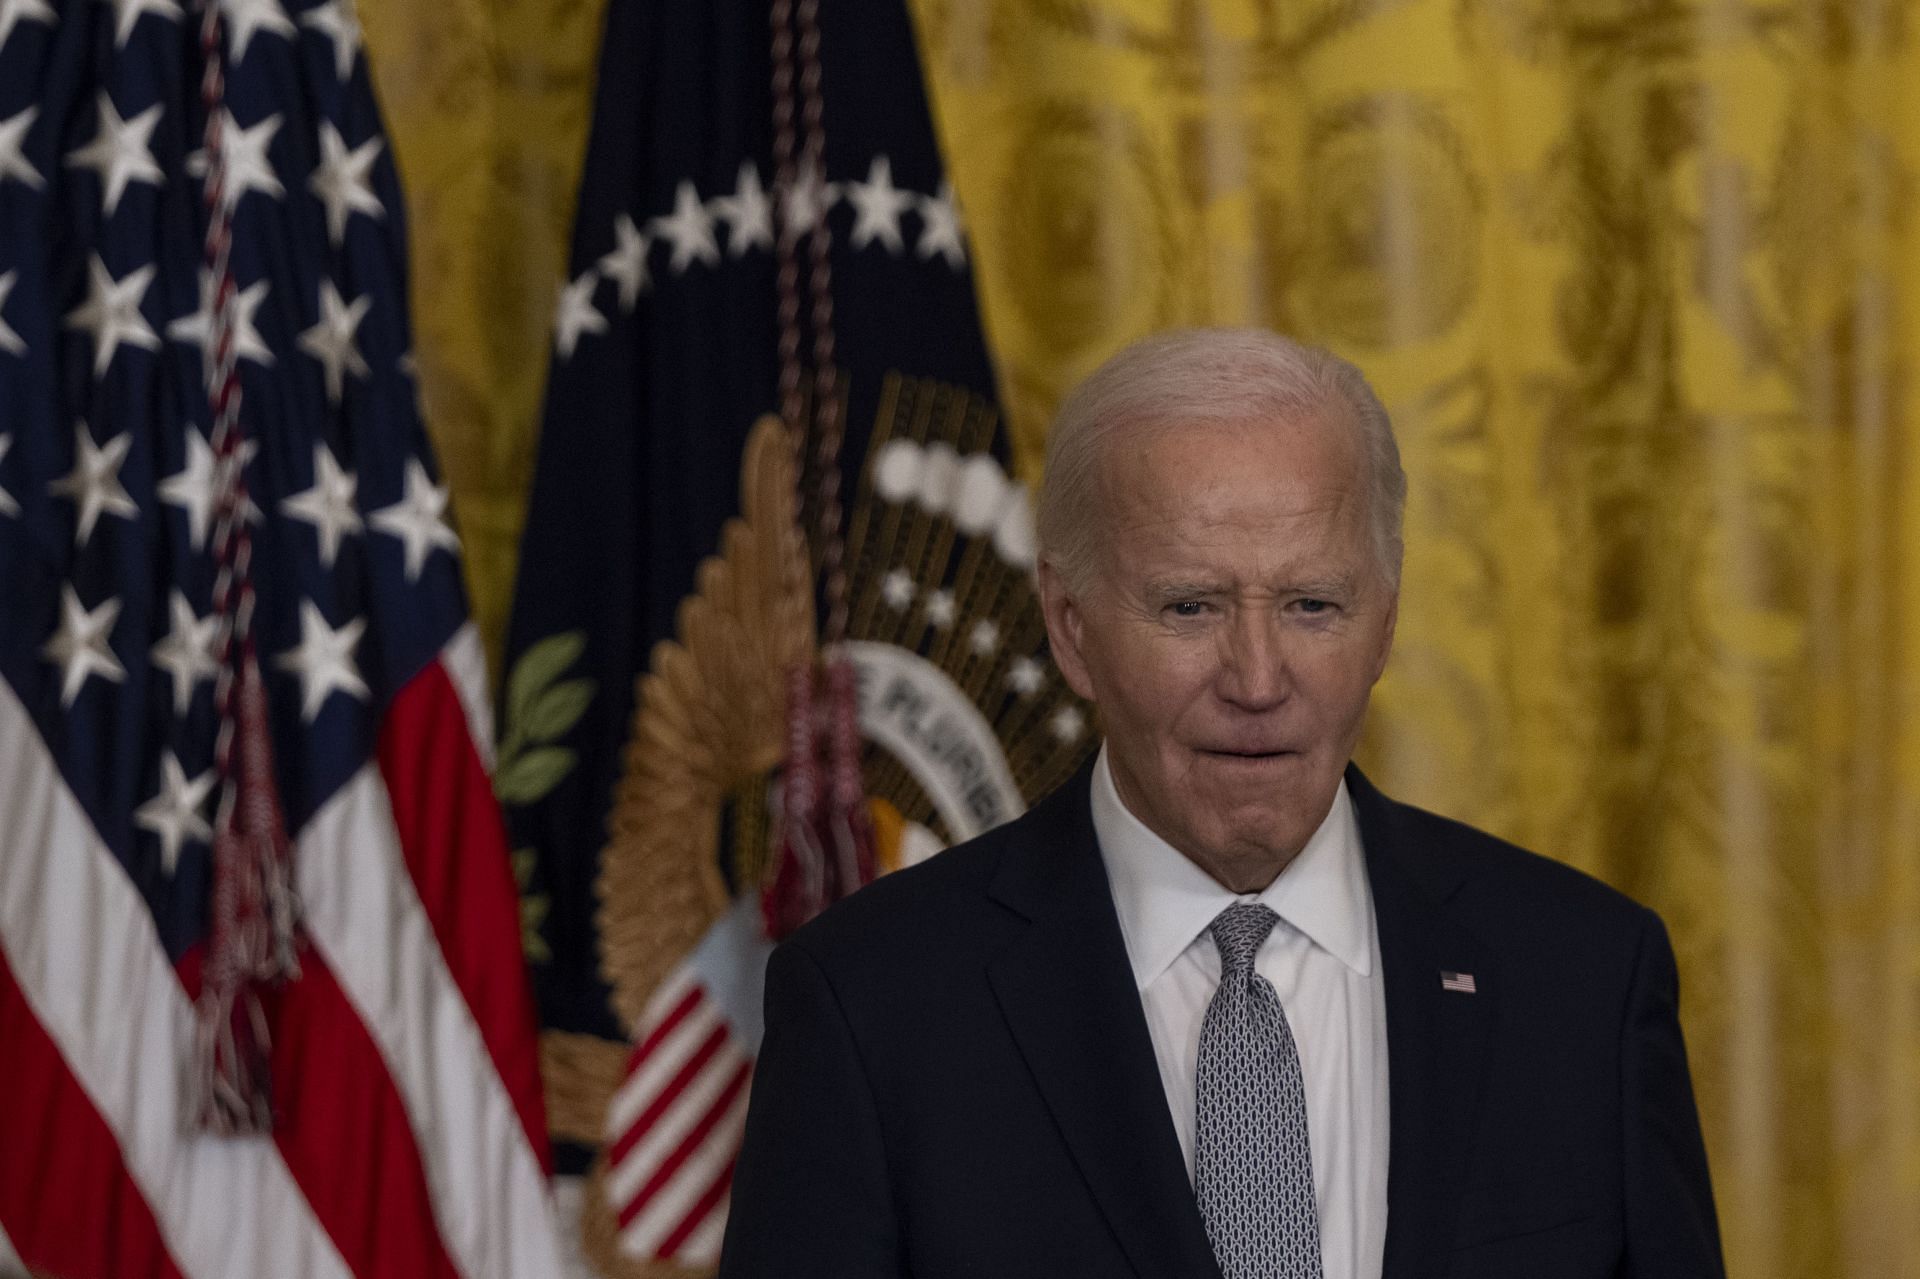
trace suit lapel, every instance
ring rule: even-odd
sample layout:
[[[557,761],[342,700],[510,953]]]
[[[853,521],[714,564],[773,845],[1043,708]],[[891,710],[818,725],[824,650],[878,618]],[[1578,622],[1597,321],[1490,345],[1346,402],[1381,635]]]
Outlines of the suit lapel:
[[[1091,823],[1086,769],[1022,821],[991,891],[995,899],[1029,919],[1029,927],[990,964],[990,978],[1009,1028],[1095,1200],[1136,1271],[1144,1277],[1219,1277],[1190,1186]]]
[[[1484,1053],[1498,995],[1497,976],[1477,939],[1449,919],[1444,903],[1460,883],[1459,873],[1411,844],[1397,810],[1352,766],[1347,775],[1365,847],[1386,985],[1390,1106],[1389,1214],[1383,1279],[1411,1279],[1431,1272],[1450,1249],[1482,1091]],[[1473,993],[1443,988],[1441,973],[1472,975]]]
[[[1144,1276],[1219,1276],[1186,1173],[1092,828],[1085,770],[1022,820],[991,890],[996,900],[1026,917],[1030,926],[990,964],[990,980],[1016,1042],[1089,1188],[1137,1272]],[[1450,1251],[1482,1093],[1484,1055],[1498,997],[1498,976],[1478,939],[1450,919],[1445,903],[1462,880],[1458,871],[1413,844],[1396,809],[1355,767],[1347,775],[1365,848],[1386,985],[1389,1067],[1390,1149],[1385,1279],[1419,1279]],[[1473,975],[1472,994],[1443,988],[1442,972]]]

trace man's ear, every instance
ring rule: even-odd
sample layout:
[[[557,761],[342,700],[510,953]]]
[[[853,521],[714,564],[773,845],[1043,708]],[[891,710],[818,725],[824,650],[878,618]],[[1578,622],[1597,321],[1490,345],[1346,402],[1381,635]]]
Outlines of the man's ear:
[[[1399,594],[1397,585],[1391,589],[1387,609],[1387,613],[1373,675],[1373,682],[1377,683],[1382,676],[1391,654],[1396,632]]]
[[[1038,566],[1038,587],[1053,660],[1071,689],[1083,699],[1095,700],[1083,653],[1085,617],[1082,606],[1050,559],[1042,558]]]

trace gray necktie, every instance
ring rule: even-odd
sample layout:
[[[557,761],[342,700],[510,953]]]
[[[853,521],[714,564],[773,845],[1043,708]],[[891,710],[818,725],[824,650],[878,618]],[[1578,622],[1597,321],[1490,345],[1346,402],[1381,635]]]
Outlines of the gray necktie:
[[[1255,954],[1280,918],[1268,907],[1255,903],[1238,903],[1224,910],[1209,927],[1223,962],[1220,985],[1204,1017],[1199,1043],[1196,1085],[1195,1191],[1213,1250],[1226,1279],[1321,1279],[1322,1273],[1303,1077],[1298,1053],[1276,990],[1254,970]]]

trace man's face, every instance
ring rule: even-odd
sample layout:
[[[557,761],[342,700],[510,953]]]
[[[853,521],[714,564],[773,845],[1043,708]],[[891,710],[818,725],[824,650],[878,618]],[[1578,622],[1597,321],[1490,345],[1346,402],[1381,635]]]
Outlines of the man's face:
[[[1053,655],[1069,684],[1101,710],[1115,785],[1130,811],[1173,846],[1236,892],[1262,889],[1296,855],[1325,817],[1360,730],[1368,698],[1391,648],[1398,599],[1375,555],[1361,442],[1347,424],[1304,420],[1273,424],[1189,424],[1139,427],[1112,441],[1101,460],[1093,580],[1077,595],[1048,563],[1041,567],[1041,589]]]

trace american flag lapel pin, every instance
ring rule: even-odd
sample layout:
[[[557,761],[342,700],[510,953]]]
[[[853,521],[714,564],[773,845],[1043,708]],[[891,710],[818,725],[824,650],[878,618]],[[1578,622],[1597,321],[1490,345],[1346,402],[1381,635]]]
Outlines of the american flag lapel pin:
[[[1477,993],[1475,978],[1471,973],[1466,973],[1442,970],[1440,974],[1441,986],[1443,990],[1467,994]]]

